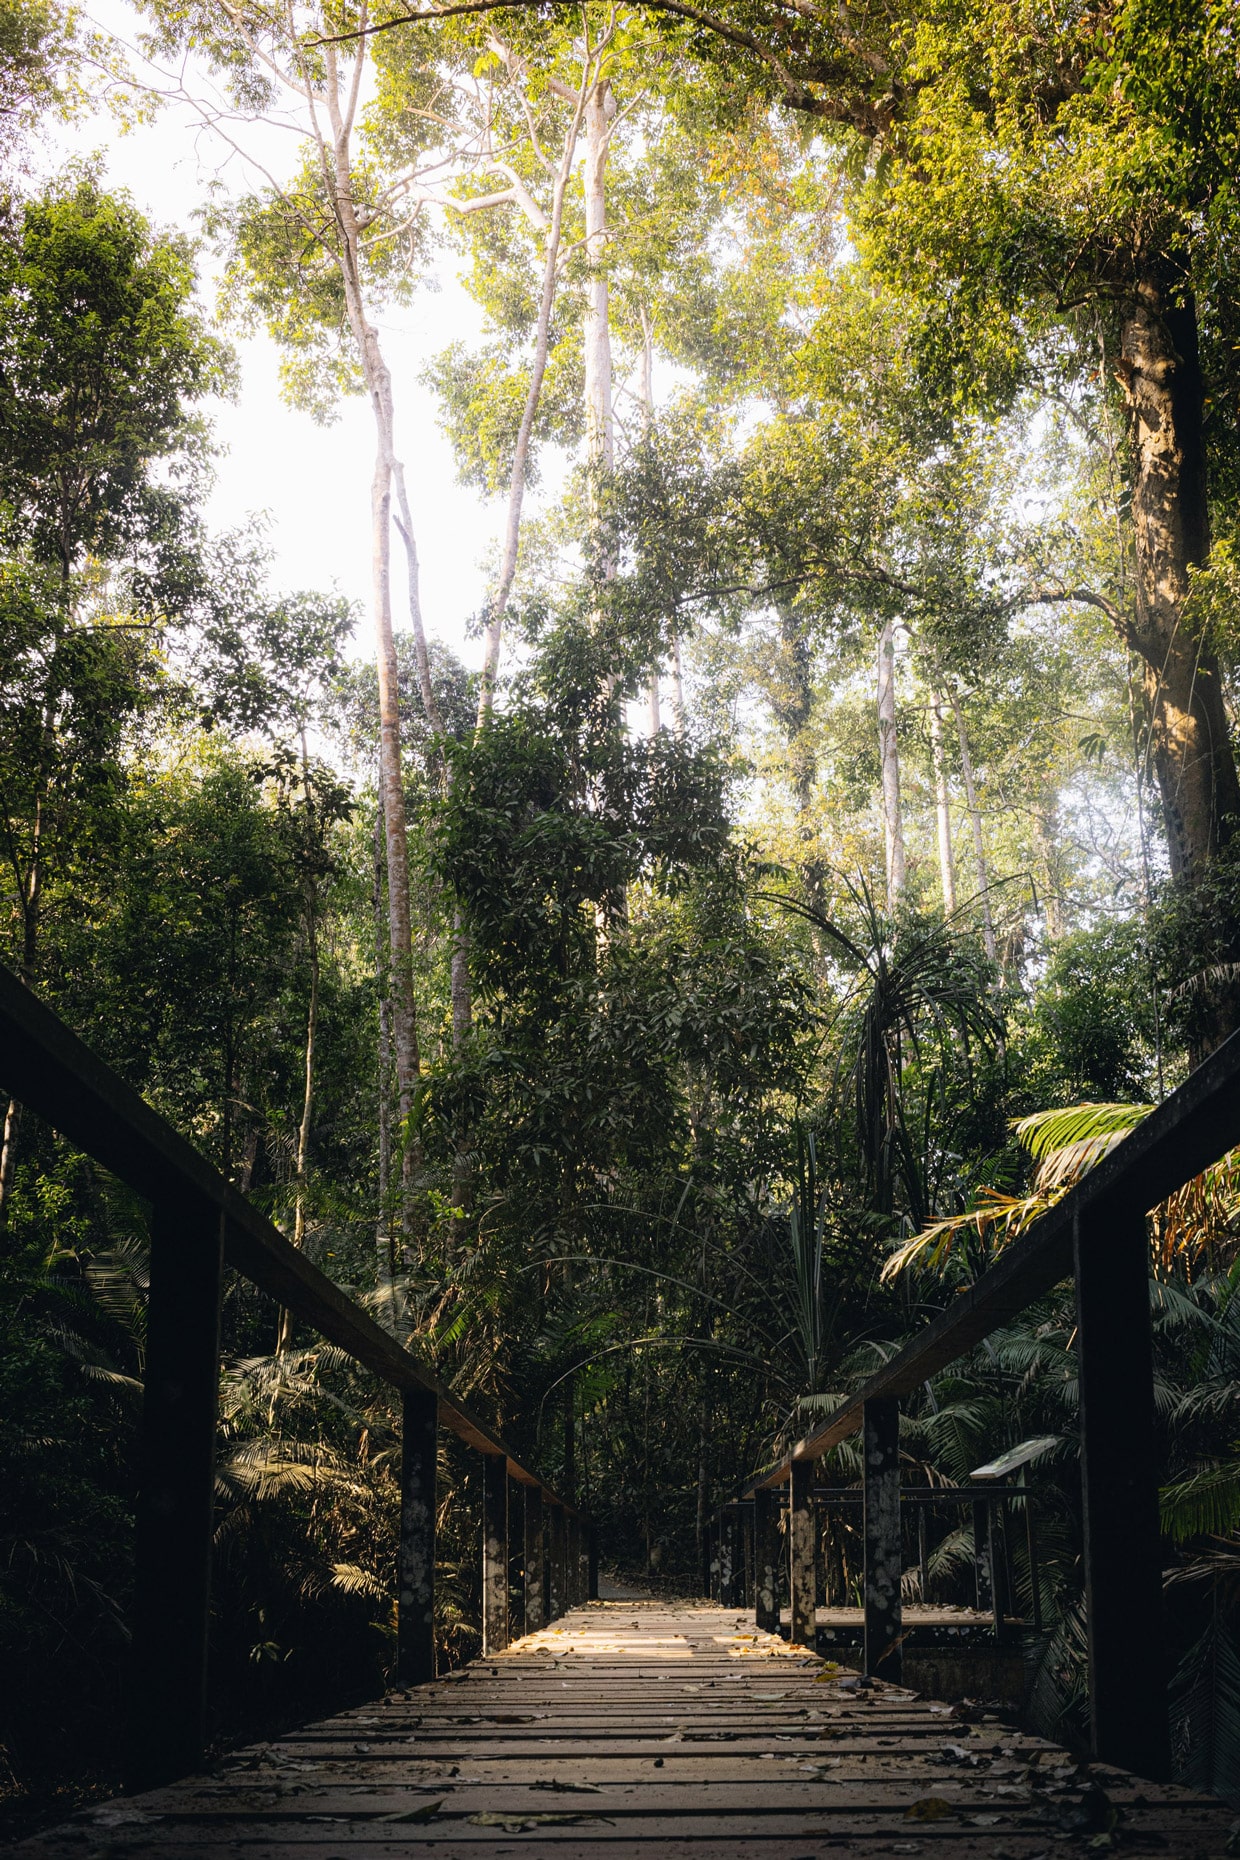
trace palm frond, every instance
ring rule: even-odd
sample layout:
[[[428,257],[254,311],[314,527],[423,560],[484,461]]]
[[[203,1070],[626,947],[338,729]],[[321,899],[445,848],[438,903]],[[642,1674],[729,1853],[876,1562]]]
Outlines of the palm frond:
[[[1164,1487],[1160,1496],[1161,1528],[1179,1544],[1203,1535],[1226,1536],[1240,1528],[1240,1459],[1200,1469],[1187,1478]]]
[[[1072,1184],[1107,1155],[1151,1113],[1152,1104],[1087,1103],[1035,1112],[1013,1122],[1012,1128],[1016,1138],[1040,1165],[1035,1180],[1035,1191],[1043,1195]]]

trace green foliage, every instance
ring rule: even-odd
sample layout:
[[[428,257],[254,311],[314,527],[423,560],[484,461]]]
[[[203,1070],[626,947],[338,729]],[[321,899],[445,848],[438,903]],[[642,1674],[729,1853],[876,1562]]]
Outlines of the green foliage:
[[[0,218],[0,419],[6,438],[0,457],[0,538],[68,578],[87,554],[126,559],[156,600],[167,576],[184,574],[182,534],[202,457],[204,434],[185,404],[227,384],[227,354],[189,305],[194,281],[187,241],[156,236],[130,202],[104,193],[90,175],[71,175],[37,199],[6,198]]]
[[[1031,1028],[1032,1089],[1044,1098],[1115,1100],[1128,1096],[1147,1098],[1151,1091],[1156,1030],[1152,958],[1142,925],[1129,919],[1071,933],[1054,948],[1037,1001]]]

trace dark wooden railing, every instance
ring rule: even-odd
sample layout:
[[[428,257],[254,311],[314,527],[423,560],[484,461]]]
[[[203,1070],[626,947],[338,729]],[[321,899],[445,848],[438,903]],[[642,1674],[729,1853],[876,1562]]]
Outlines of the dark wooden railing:
[[[772,1631],[779,1626],[779,1565],[786,1562],[791,1638],[815,1644],[818,1534],[813,1495],[816,1462],[858,1430],[863,1434],[864,1671],[898,1681],[902,1672],[900,1401],[1031,1304],[1071,1278],[1074,1282],[1080,1414],[1083,1551],[1092,1751],[1096,1757],[1155,1779],[1169,1772],[1169,1736],[1162,1628],[1162,1564],[1155,1449],[1148,1212],[1240,1142],[1240,1033],[1227,1041],[1075,1187],[852,1397],[782,1459],[750,1480],[736,1496],[752,1503],[757,1624]],[[781,1520],[779,1498],[789,1488]]]
[[[434,1592],[438,1433],[444,1426],[483,1456],[482,1627],[484,1653],[508,1646],[510,1630],[510,1498],[513,1487],[524,1493],[518,1606],[523,1631],[534,1631],[598,1590],[595,1548],[588,1518],[518,1460],[485,1423],[320,1270],[6,968],[0,965],[0,1086],[150,1203],[151,1254],[128,1709],[128,1785],[142,1788],[188,1773],[202,1764],[206,1718],[207,1654],[223,1270],[228,1265],[402,1394],[402,1506],[395,1566],[398,1600],[397,1676],[404,1685],[427,1681],[435,1675]]]

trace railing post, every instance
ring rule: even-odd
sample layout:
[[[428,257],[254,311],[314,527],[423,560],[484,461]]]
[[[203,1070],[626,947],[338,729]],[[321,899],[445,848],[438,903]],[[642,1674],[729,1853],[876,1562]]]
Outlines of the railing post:
[[[718,1598],[721,1608],[734,1607],[733,1580],[735,1544],[732,1512],[722,1509],[719,1515],[719,1549],[718,1553],[719,1575],[719,1589]]]
[[[993,1549],[990,1532],[988,1503],[981,1499],[975,1499],[972,1506],[974,1551],[974,1573],[976,1612],[983,1613],[991,1611],[994,1597],[993,1566]]]
[[[816,1537],[813,1500],[813,1481],[816,1468],[815,1461],[793,1460],[790,1469],[788,1536],[789,1561],[790,1641],[814,1648],[816,1644]]]
[[[178,1777],[201,1767],[205,1734],[207,1660],[223,1250],[222,1211],[187,1194],[181,1200],[156,1205],[152,1212],[149,1302],[136,1537],[132,1651],[129,1672],[126,1784],[140,1790]]]
[[[548,1619],[553,1622],[561,1617],[565,1611],[565,1553],[566,1523],[564,1510],[560,1504],[554,1503],[550,1506],[548,1539],[549,1587]]]
[[[864,1499],[863,1504],[864,1568],[864,1670],[867,1675],[899,1683],[902,1676],[902,1624],[901,1583],[903,1563],[901,1537],[899,1456],[899,1404],[896,1398],[888,1397],[865,1402],[863,1420]]]
[[[565,1588],[566,1602],[569,1609],[576,1607],[580,1598],[580,1556],[581,1546],[579,1518],[574,1514],[568,1514],[566,1521],[567,1570]]]
[[[1073,1224],[1080,1407],[1085,1594],[1089,1647],[1091,1738],[1094,1757],[1155,1780],[1167,1776],[1170,1762],[1166,1684],[1163,1662],[1161,1552],[1155,1450],[1148,1241],[1142,1213],[1108,1216],[1106,1225],[1082,1233],[1079,1215]]]
[[[778,1495],[772,1488],[759,1488],[754,1495],[755,1618],[758,1630],[777,1632],[779,1625],[778,1562],[779,1558],[778,1509]]]
[[[524,1630],[527,1635],[546,1627],[546,1609],[545,1586],[546,1564],[544,1545],[544,1507],[542,1489],[528,1484],[525,1488],[524,1511],[524,1591],[525,1601]]]
[[[419,1685],[435,1679],[434,1593],[435,1589],[437,1439],[438,1401],[434,1392],[416,1387],[404,1390],[402,1404],[401,1509],[398,1562],[397,1678],[402,1685]]]
[[[599,1600],[599,1568],[597,1527],[592,1521],[588,1526],[588,1580],[587,1601],[595,1601]]]
[[[502,1454],[486,1454],[484,1459],[482,1577],[482,1649],[484,1656],[502,1651],[509,1645],[508,1594],[508,1486],[506,1457]]]

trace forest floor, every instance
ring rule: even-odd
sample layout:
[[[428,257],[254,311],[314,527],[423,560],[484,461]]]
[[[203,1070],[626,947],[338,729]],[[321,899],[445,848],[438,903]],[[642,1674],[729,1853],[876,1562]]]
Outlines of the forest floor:
[[[821,1855],[925,1855],[940,1860],[1028,1860],[1097,1852],[1166,1853],[1180,1860],[1223,1860],[1234,1813],[1216,1801],[1078,1761],[1048,1742],[993,1722],[969,1723],[951,1708],[893,1686],[869,1682],[753,1626],[750,1617],[709,1604],[625,1599],[593,1603],[432,1685],[405,1691],[229,1756],[213,1774],[91,1809],[15,1850],[22,1860],[213,1860],[228,1855],[253,1860],[481,1860],[482,1856],[544,1854],[560,1860],[812,1860]]]

